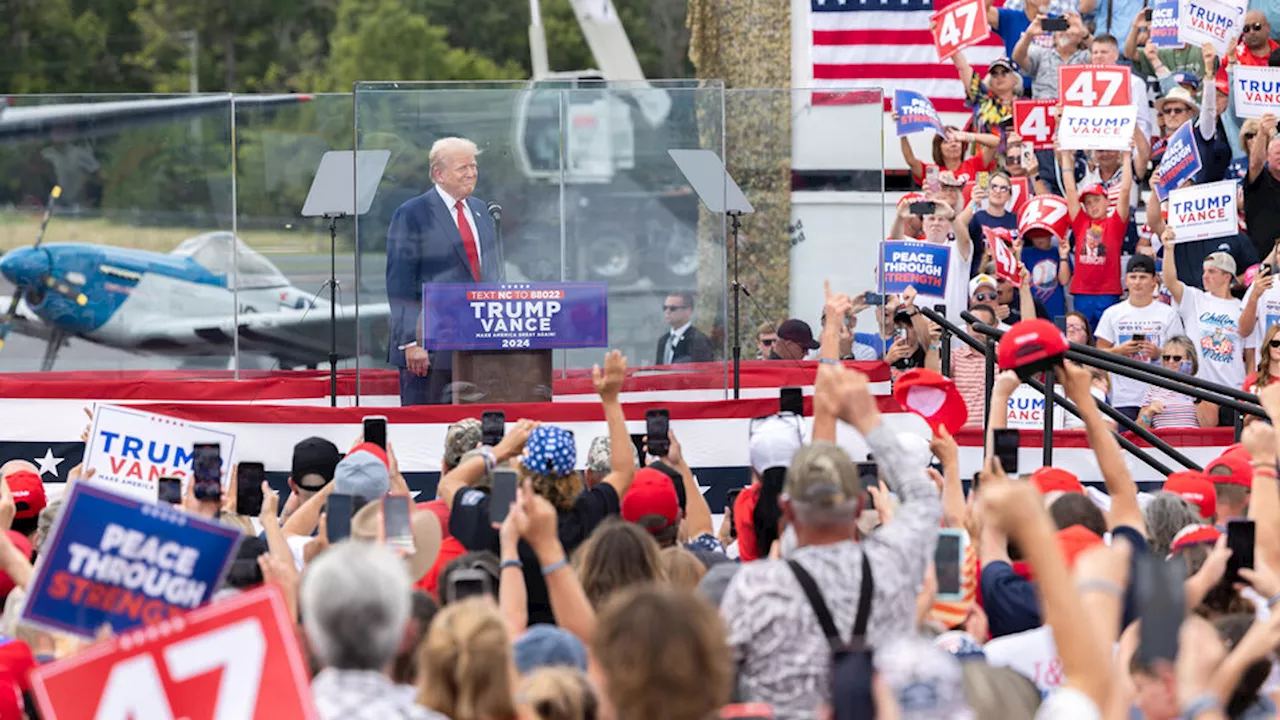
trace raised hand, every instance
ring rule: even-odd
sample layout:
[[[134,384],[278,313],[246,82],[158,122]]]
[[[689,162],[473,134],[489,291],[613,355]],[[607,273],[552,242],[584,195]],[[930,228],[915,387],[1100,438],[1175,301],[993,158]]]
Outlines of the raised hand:
[[[604,370],[602,372],[599,365],[593,366],[592,373],[593,383],[597,392],[604,401],[616,401],[625,379],[626,359],[617,349],[606,354]]]

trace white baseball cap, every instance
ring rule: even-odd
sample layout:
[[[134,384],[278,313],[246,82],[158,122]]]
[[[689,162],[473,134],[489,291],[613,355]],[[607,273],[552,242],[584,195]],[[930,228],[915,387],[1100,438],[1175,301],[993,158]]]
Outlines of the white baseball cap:
[[[754,419],[751,424],[751,430],[749,440],[749,452],[751,467],[759,474],[772,467],[789,467],[796,452],[805,444],[803,419],[794,415],[773,415],[767,417]]]

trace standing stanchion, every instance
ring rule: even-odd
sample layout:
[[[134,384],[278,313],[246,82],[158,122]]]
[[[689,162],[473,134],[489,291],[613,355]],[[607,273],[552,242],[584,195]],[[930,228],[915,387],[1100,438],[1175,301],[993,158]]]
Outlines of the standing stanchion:
[[[1055,370],[1051,367],[1044,372],[1044,405],[1043,456],[1042,463],[1044,467],[1052,467],[1053,445],[1054,438],[1053,431],[1053,422],[1055,395]]]
[[[991,401],[995,378],[996,358],[996,344],[990,337],[986,337],[985,344],[985,375],[984,380],[985,392],[983,424],[984,432],[985,439],[990,431],[988,427],[991,413]],[[987,443],[984,438],[984,445]]]
[[[952,335],[949,328],[945,325],[941,325],[940,348],[940,357],[942,374],[947,377],[952,377],[951,366],[951,355]],[[945,316],[946,312],[946,304],[939,304],[934,306],[934,311],[941,315]]]

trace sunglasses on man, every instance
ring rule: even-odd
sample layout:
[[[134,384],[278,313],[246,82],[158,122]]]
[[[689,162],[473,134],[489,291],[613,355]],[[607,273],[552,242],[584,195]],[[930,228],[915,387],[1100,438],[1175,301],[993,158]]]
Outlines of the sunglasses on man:
[[[1250,24],[1246,24],[1242,26],[1242,32],[1255,32],[1263,30],[1265,26],[1265,22],[1257,22]]]
[[[997,293],[993,292],[987,293],[980,292],[974,294],[974,299],[975,299],[981,302],[988,301],[995,301],[998,297]]]

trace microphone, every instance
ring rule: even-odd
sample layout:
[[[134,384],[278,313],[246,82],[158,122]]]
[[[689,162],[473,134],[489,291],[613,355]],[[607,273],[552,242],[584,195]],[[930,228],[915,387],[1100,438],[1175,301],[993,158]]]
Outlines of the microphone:
[[[496,222],[500,222],[502,218],[502,208],[498,203],[490,201],[487,205],[487,211],[494,220]]]

